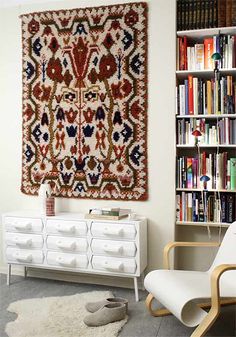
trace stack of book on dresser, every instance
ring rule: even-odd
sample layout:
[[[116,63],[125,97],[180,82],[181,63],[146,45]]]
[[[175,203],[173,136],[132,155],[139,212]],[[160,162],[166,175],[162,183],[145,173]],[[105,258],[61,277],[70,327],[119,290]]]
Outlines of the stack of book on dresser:
[[[128,216],[131,212],[131,210],[130,209],[114,208],[105,207],[103,208],[91,208],[89,211],[89,213],[85,215],[85,218],[92,219],[102,219],[119,220]]]

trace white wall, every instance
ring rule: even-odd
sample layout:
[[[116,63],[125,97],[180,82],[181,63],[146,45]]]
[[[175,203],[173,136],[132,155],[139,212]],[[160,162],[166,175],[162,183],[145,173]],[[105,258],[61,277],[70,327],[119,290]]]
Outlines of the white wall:
[[[57,209],[65,211],[86,212],[91,205],[104,206],[113,206],[117,205],[128,208],[145,216],[149,219],[148,233],[149,258],[149,269],[160,267],[162,263],[162,251],[164,244],[174,238],[175,202],[175,102],[175,0],[149,0],[149,24],[148,33],[149,37],[148,68],[149,75],[148,88],[148,161],[149,183],[149,200],[144,202],[121,202],[72,199],[57,199]],[[5,8],[0,10],[0,119],[0,190],[0,213],[13,210],[24,209],[35,209],[39,207],[37,197],[27,196],[20,192],[21,174],[21,45],[21,23],[18,16],[23,13],[45,10],[114,4],[135,1],[109,0],[64,0]],[[0,255],[0,270],[5,269],[2,257]]]

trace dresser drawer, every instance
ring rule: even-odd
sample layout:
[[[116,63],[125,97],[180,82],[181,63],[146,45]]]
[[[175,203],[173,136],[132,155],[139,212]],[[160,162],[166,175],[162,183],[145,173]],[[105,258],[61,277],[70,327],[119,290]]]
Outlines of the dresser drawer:
[[[136,233],[136,229],[134,225],[130,224],[107,223],[105,223],[107,222],[92,222],[91,228],[91,232],[94,237],[112,238],[121,239],[135,239]]]
[[[92,259],[92,268],[95,270],[100,270],[112,272],[134,274],[136,271],[136,263],[135,259],[129,258],[131,259],[121,258],[109,257],[97,256],[93,256]]]
[[[134,257],[136,253],[136,246],[134,242],[117,241],[111,240],[105,240],[93,239],[91,245],[92,251],[94,255],[100,254],[103,255],[119,256],[130,257]]]
[[[71,252],[86,252],[88,247],[87,239],[85,238],[73,238],[69,237],[53,236],[48,236],[46,240],[46,244],[48,249],[53,250]]]
[[[87,255],[71,254],[55,252],[48,252],[47,255],[47,262],[49,265],[58,266],[65,268],[77,268],[86,269],[88,265],[88,260]]]
[[[58,234],[72,236],[86,236],[87,232],[87,226],[86,222],[82,221],[73,221],[53,220],[47,220],[46,227],[47,233]]]
[[[15,248],[8,247],[6,250],[6,257],[8,262],[22,263],[25,264],[42,264],[44,259],[44,257],[42,251],[38,250],[19,249]]]
[[[13,232],[24,232],[31,233],[42,232],[43,226],[42,220],[41,219],[33,218],[29,218],[11,217],[5,217],[5,225],[6,231]]]
[[[5,240],[6,238],[6,245],[20,248],[30,249],[41,248],[43,247],[43,239],[42,235],[28,234],[15,233],[11,233],[7,232],[6,235]]]

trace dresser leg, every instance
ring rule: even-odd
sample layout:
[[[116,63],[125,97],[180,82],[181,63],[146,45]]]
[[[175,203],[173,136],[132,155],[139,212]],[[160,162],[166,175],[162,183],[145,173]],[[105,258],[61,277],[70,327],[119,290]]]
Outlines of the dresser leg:
[[[24,278],[28,277],[27,276],[27,267],[24,267]]]
[[[134,279],[134,283],[135,297],[136,302],[140,301],[139,300],[138,285],[138,281],[136,276]]]
[[[8,264],[7,277],[7,285],[9,286],[10,285],[11,273],[11,264]]]

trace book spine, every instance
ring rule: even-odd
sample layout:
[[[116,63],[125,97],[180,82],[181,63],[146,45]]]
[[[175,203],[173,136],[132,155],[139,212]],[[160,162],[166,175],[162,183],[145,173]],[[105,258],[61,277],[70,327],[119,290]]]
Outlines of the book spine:
[[[193,105],[193,76],[189,75],[188,78],[188,96],[189,108],[188,106],[189,115],[193,115],[194,114]]]
[[[234,0],[232,0],[232,15],[231,24],[232,26],[236,26],[236,1]]]
[[[218,0],[218,27],[225,27],[226,25],[226,0]]]
[[[180,196],[178,193],[176,196],[176,221],[181,221],[180,212]]]
[[[224,193],[221,197],[221,220],[222,222],[226,222],[226,197]]]
[[[181,1],[179,0],[177,0],[177,31],[181,31],[182,29],[182,23],[181,8]]]
[[[234,202],[233,197],[232,195],[227,195],[227,203],[226,210],[227,208],[226,215],[226,222],[228,223],[232,223],[234,219],[234,208],[233,210],[234,206]]]
[[[232,26],[232,0],[226,0],[226,26]]]
[[[232,158],[230,158],[230,189],[232,190],[236,190],[236,157]]]

